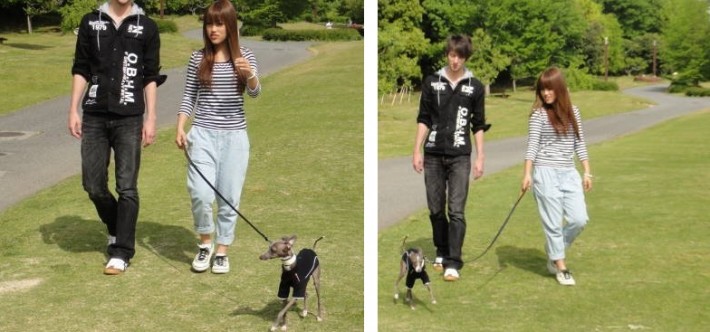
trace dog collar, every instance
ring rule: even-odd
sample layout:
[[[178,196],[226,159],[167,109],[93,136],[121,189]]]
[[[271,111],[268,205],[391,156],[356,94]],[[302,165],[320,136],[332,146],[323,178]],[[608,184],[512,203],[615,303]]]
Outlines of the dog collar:
[[[292,266],[296,261],[296,257],[295,255],[291,255],[291,256],[285,258],[281,258],[283,267],[286,271],[290,271],[290,270]]]

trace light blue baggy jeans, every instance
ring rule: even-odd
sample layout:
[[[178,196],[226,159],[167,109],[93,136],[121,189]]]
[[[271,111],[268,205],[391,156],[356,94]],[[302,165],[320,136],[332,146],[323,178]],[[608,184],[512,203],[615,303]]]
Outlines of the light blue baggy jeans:
[[[202,173],[231,204],[238,209],[248,164],[250,146],[246,130],[219,130],[202,128],[193,126],[187,136],[190,157]],[[215,232],[216,244],[231,245],[235,237],[234,232],[238,214],[215,193],[193,167],[188,166],[187,188],[191,197],[194,228],[198,234],[211,234]],[[213,216],[213,205],[216,199],[217,207],[216,228]]]
[[[581,177],[575,168],[558,168],[535,166],[533,170],[533,192],[536,200],[543,229],[546,239],[546,250],[549,259],[553,261],[565,258],[565,249],[569,248],[584,228],[589,218],[587,212]]]

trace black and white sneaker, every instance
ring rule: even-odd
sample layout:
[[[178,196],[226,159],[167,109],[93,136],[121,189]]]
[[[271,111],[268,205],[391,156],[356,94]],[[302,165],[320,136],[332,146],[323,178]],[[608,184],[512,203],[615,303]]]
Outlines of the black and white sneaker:
[[[199,250],[194,259],[192,263],[192,267],[194,271],[199,272],[203,272],[207,270],[210,266],[210,262],[214,249],[213,245],[211,244],[202,244],[198,245]]]
[[[221,274],[228,273],[230,268],[229,264],[229,260],[227,256],[225,255],[218,255],[217,257],[216,255],[212,266],[212,273],[219,274]]]
[[[556,275],[556,278],[560,285],[568,286],[572,286],[576,284],[574,279],[572,276],[571,272],[568,270],[559,270]]]

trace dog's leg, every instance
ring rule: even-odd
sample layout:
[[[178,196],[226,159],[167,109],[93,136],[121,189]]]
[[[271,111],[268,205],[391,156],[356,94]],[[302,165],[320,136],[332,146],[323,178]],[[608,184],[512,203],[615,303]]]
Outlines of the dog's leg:
[[[424,285],[427,289],[429,293],[431,299],[431,303],[434,304],[436,304],[437,303],[433,294],[433,291],[429,283],[428,283]]]
[[[317,321],[321,322],[324,318],[323,315],[323,308],[321,304],[320,289],[320,282],[321,270],[319,266],[314,273],[314,284],[316,293],[317,305]]]
[[[411,309],[414,310],[415,310],[415,305],[413,299],[412,289],[411,288],[407,288],[405,301],[409,304]]]
[[[279,312],[275,321],[270,330],[271,331],[273,332],[277,330],[279,325],[281,325],[281,330],[286,332],[287,328],[286,317],[287,312],[295,302],[296,300],[292,298],[291,300],[284,300],[284,306],[280,312]]]
[[[406,274],[406,265],[401,260],[400,265],[400,272],[398,277],[395,282],[394,288],[395,288],[394,296],[395,304],[399,297],[399,284],[401,280]]]
[[[303,308],[301,313],[301,317],[304,318],[306,318],[308,314],[308,308],[307,301],[309,296],[307,288],[304,293],[303,304]]]

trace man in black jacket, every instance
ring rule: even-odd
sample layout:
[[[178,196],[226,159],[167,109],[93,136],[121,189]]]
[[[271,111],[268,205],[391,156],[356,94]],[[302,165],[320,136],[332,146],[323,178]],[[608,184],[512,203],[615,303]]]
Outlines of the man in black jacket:
[[[456,35],[448,38],[446,48],[447,66],[425,79],[423,83],[413,157],[412,161],[414,170],[420,174],[424,170],[427,199],[437,257],[433,265],[434,269],[438,271],[444,270],[444,279],[448,281],[459,280],[459,270],[463,267],[462,248],[466,230],[465,209],[469,185],[469,174],[473,174],[474,180],[482,176],[484,163],[484,133],[491,126],[485,123],[484,87],[465,66],[465,61],[473,54],[470,36]],[[471,163],[472,143],[469,131],[473,134],[475,142],[476,157],[472,167]],[[448,218],[446,211],[448,204]]]
[[[74,60],[72,68],[72,90],[69,111],[68,128],[72,136],[81,139],[82,183],[108,232],[108,251],[109,260],[104,270],[104,274],[119,274],[124,272],[135,252],[135,231],[139,208],[137,184],[142,146],[148,146],[154,142],[156,129],[156,110],[157,88],[167,77],[159,74],[159,61],[160,41],[157,26],[132,0],[109,0],[94,11],[84,16],[79,27]],[[112,149],[114,156],[117,199],[108,189],[108,167]],[[78,110],[80,103],[83,110],[83,119]]]

